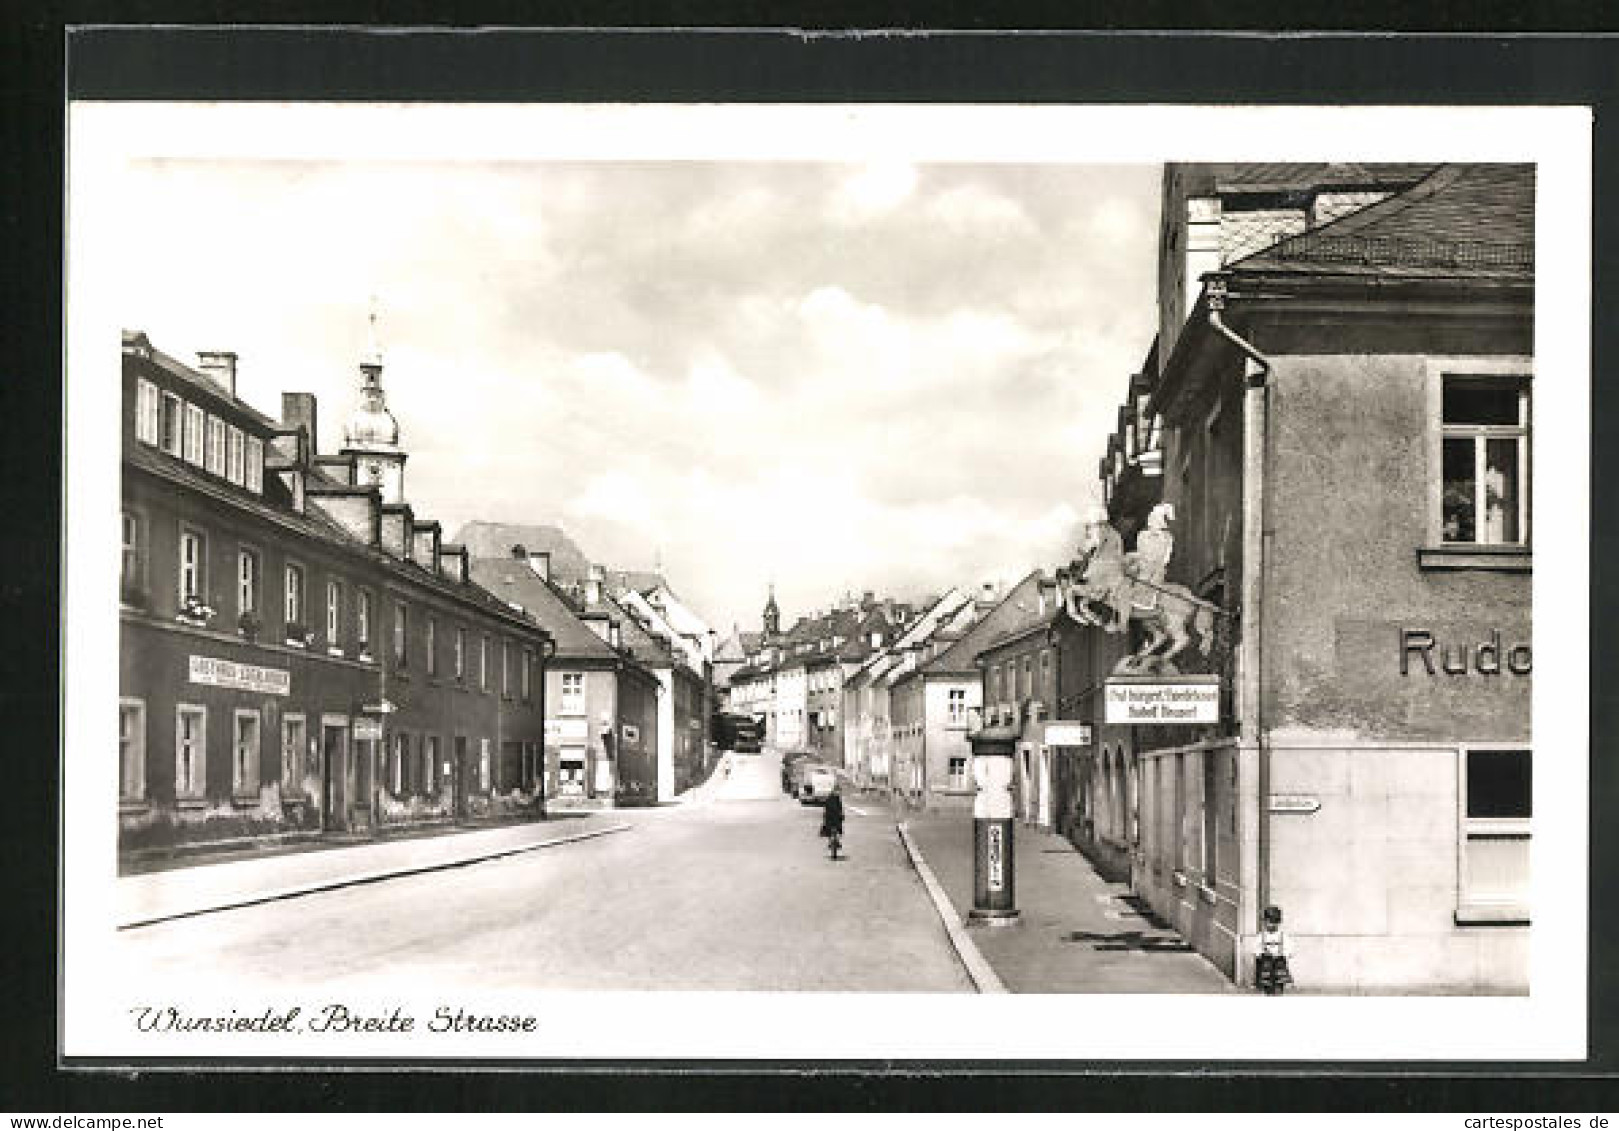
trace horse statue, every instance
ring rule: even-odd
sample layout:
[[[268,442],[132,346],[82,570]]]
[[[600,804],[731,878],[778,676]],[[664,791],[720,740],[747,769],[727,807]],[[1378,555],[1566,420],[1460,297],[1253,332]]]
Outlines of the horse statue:
[[[1057,570],[1057,580],[1068,613],[1077,622],[1121,633],[1132,620],[1141,624],[1147,634],[1141,648],[1119,660],[1113,674],[1180,674],[1173,660],[1196,640],[1199,653],[1207,659],[1213,649],[1215,606],[1194,596],[1184,585],[1161,580],[1174,542],[1165,525],[1172,511],[1162,503],[1153,513],[1134,553],[1125,553],[1122,539],[1104,515],[1090,522],[1078,558],[1066,569]]]

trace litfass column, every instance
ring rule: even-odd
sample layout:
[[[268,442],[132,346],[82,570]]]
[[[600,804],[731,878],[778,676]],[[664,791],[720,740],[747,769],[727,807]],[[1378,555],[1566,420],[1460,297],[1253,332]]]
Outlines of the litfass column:
[[[1010,790],[1017,730],[1009,726],[995,726],[981,730],[970,736],[977,793],[973,809],[974,845],[974,906],[968,916],[969,925],[1000,926],[1015,925],[1020,921],[1015,898],[1014,815]]]

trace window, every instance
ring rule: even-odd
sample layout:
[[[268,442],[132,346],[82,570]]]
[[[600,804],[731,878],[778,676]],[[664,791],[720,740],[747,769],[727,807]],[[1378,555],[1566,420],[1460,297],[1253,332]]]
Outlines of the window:
[[[458,625],[455,630],[453,649],[454,677],[458,681],[464,680],[465,670],[465,629]]]
[[[966,689],[951,689],[948,693],[948,706],[947,725],[953,727],[966,726]]]
[[[142,573],[140,547],[140,525],[138,516],[125,510],[121,517],[121,541],[120,582],[126,591],[140,588]]]
[[[534,655],[531,649],[524,649],[522,656],[521,679],[521,693],[523,702],[530,702],[532,695],[532,668],[534,660]]]
[[[136,414],[135,421],[136,437],[139,441],[153,445],[158,445],[160,432],[159,421],[159,399],[157,387],[150,381],[145,379],[138,379],[136,386]]]
[[[364,653],[369,650],[371,621],[372,597],[370,592],[363,589],[359,591],[356,610],[357,622],[357,639],[360,651]]]
[[[183,427],[183,458],[194,465],[201,466],[204,460],[204,423],[206,418],[203,410],[197,405],[185,405]]]
[[[257,438],[249,437],[246,441],[246,456],[245,481],[247,488],[255,493],[262,493],[263,453],[263,442]]]
[[[121,699],[119,703],[119,746],[120,802],[139,802],[145,799],[145,777],[146,719],[144,702],[137,699]]]
[[[404,601],[396,601],[394,605],[393,634],[393,653],[395,664],[398,668],[406,668],[408,659],[407,635],[408,619],[408,611]]]
[[[227,452],[226,475],[230,482],[241,486],[244,481],[244,433],[235,425],[227,425]]]
[[[429,615],[426,627],[426,654],[425,661],[427,674],[432,675],[437,675],[436,645],[436,618]]]
[[[178,596],[182,606],[189,600],[203,600],[204,575],[203,574],[205,545],[204,537],[200,532],[182,528],[180,536],[179,561]]]
[[[232,772],[232,792],[234,797],[241,799],[250,798],[257,799],[259,784],[260,716],[256,710],[237,710],[234,714],[234,730]]]
[[[307,737],[305,717],[301,715],[288,714],[283,716],[282,733],[282,759],[281,764],[283,788],[284,792],[295,795],[302,795]]]
[[[1440,530],[1442,542],[1494,545],[1526,545],[1529,540],[1529,458],[1530,390],[1528,378],[1520,375],[1447,375],[1443,377],[1441,399],[1441,443]]]
[[[285,616],[288,640],[295,639],[302,641],[307,631],[304,618],[304,576],[302,567],[296,564],[290,563],[285,566]]]
[[[1041,666],[1039,692],[1037,696],[1049,704],[1056,697],[1052,679],[1051,653],[1049,649],[1041,651]]]
[[[437,793],[437,780],[439,761],[439,736],[429,735],[423,739],[423,769],[422,784],[425,792],[432,795]]]
[[[210,473],[222,477],[225,473],[227,436],[225,422],[218,417],[210,414],[207,419],[206,437],[205,469]]]
[[[257,553],[251,549],[241,548],[238,554],[237,578],[238,582],[237,599],[237,609],[239,617],[257,613],[259,606],[259,558]]]
[[[479,663],[479,688],[483,691],[488,691],[488,657],[490,638],[486,635],[480,639]]]
[[[558,713],[572,715],[583,714],[585,710],[584,687],[584,674],[577,672],[566,672],[561,675],[561,699]]]
[[[967,759],[963,756],[953,756],[948,759],[948,776],[946,787],[953,790],[964,790],[968,787],[967,778]]]
[[[1470,748],[1463,750],[1460,758],[1461,836],[1458,920],[1479,922],[1526,921],[1529,913],[1530,849],[1532,790],[1532,757],[1529,749]]]
[[[1218,753],[1213,750],[1204,750],[1202,758],[1202,859],[1201,870],[1203,886],[1211,890],[1216,886],[1218,859],[1217,759]]]
[[[183,404],[179,397],[165,391],[162,394],[159,423],[159,442],[162,449],[171,455],[180,456],[182,451],[182,412]]]
[[[394,735],[393,753],[389,768],[389,787],[396,796],[403,794],[405,786],[404,775],[404,767],[408,757],[408,745],[407,736],[401,732]]]
[[[490,784],[490,742],[489,738],[480,738],[478,786],[480,790],[488,791]]]
[[[341,647],[341,581],[329,579],[326,586],[326,599],[325,634],[328,648],[336,649]]]
[[[1033,689],[1032,685],[1031,662],[1030,658],[1026,656],[1022,659],[1021,674],[1018,697],[1020,701],[1031,697]]]
[[[206,732],[206,709],[200,706],[181,704],[176,707],[176,748],[175,791],[177,800],[201,800],[204,796],[205,786]]]
[[[503,697],[511,699],[511,687],[509,666],[510,646],[506,641],[502,640],[500,644],[501,672],[501,692]]]

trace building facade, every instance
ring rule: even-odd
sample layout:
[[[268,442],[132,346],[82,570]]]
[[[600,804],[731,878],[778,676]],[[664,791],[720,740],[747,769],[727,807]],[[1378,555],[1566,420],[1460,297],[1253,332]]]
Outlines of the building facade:
[[[1532,769],[1529,479],[1533,377],[1533,169],[1513,166],[1453,165],[1413,167],[1174,167],[1167,169],[1159,302],[1163,315],[1147,415],[1162,418],[1161,492],[1175,513],[1169,576],[1219,612],[1210,654],[1184,653],[1179,671],[1219,679],[1220,721],[1200,726],[1110,725],[1097,706],[1107,658],[1095,643],[1074,648],[1073,695],[1090,702],[1102,775],[1074,810],[1127,850],[1134,887],[1202,952],[1239,980],[1249,981],[1260,909],[1280,905],[1295,947],[1294,976],[1312,988],[1356,992],[1522,992],[1527,988]]]
[[[287,394],[280,421],[263,416],[235,395],[235,354],[205,354],[196,369],[156,350],[144,335],[126,332],[123,345],[123,490],[120,629],[120,844],[125,853],[195,842],[318,831],[376,831],[399,824],[541,810],[534,767],[543,731],[542,665],[551,640],[535,622],[515,613],[471,581],[461,549],[441,542],[438,523],[418,520],[402,496],[404,454],[381,391],[381,358],[373,352],[362,363],[361,407],[350,420],[345,452],[324,458],[316,452],[316,400],[307,394]]]

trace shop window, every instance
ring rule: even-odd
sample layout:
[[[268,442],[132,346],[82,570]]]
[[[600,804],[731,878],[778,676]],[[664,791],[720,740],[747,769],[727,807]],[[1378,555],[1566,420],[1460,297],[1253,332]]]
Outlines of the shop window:
[[[1529,918],[1530,846],[1532,806],[1532,754],[1527,748],[1469,748],[1462,751],[1460,759],[1461,834],[1460,839],[1458,920],[1466,922],[1525,922]]]
[[[136,416],[135,420],[136,438],[140,441],[150,445],[158,445],[160,436],[160,414],[158,389],[152,382],[145,379],[138,379],[136,386]]]
[[[282,717],[282,779],[284,792],[293,795],[302,795],[305,769],[307,734],[305,717],[301,715],[289,714]]]
[[[197,705],[179,704],[176,709],[175,754],[175,791],[177,800],[201,800],[205,795],[206,767],[206,708]]]
[[[586,783],[586,764],[585,753],[582,748],[562,748],[559,760],[558,781],[558,793],[564,796],[584,796]]]
[[[1440,538],[1444,544],[1523,546],[1529,543],[1530,381],[1526,375],[1445,374],[1442,379],[1441,426]]]
[[[227,436],[225,421],[211,414],[207,417],[206,436],[205,470],[214,475],[222,477],[225,473]]]
[[[198,406],[187,404],[184,411],[182,453],[184,459],[188,462],[200,467],[204,461],[204,428],[206,416],[203,409]]]
[[[947,714],[947,725],[951,727],[962,727],[966,725],[966,689],[950,689],[948,693]]]
[[[227,453],[226,476],[229,481],[239,486],[243,485],[245,476],[244,461],[244,434],[237,426],[229,425],[227,429]]]
[[[178,457],[182,451],[182,427],[183,403],[179,397],[165,391],[162,395],[159,422],[159,443],[163,451]]]
[[[260,714],[255,710],[237,710],[234,714],[233,754],[232,763],[232,795],[238,799],[257,799],[259,786]]]
[[[182,528],[180,535],[178,570],[178,598],[182,607],[189,602],[202,602],[205,582],[204,574],[206,541],[204,535],[199,531]]]
[[[137,699],[121,699],[119,703],[119,746],[120,802],[142,802],[146,794],[146,715],[144,702]]]

